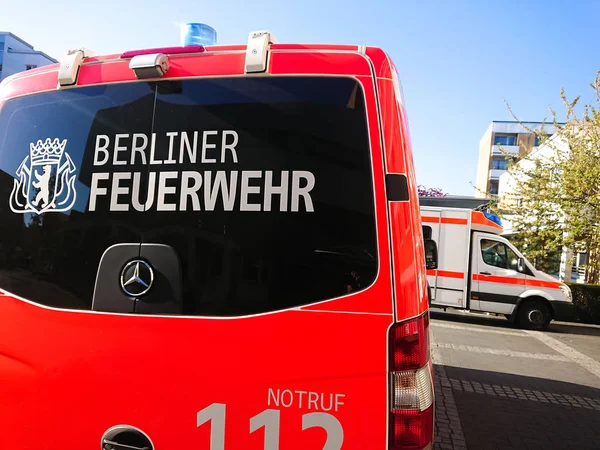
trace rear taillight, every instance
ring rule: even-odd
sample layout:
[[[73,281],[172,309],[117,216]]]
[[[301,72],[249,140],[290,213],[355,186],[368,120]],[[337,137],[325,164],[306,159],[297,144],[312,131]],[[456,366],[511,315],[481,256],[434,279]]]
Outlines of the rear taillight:
[[[434,397],[432,373],[430,360],[429,327],[429,314],[426,313],[420,317],[394,325],[390,332],[390,366],[391,374],[390,435],[390,449],[394,450],[407,449],[425,449],[432,448],[434,419]]]

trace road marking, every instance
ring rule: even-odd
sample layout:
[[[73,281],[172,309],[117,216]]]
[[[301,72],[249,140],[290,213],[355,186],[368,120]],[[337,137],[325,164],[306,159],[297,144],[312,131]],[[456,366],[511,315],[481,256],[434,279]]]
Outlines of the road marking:
[[[471,327],[446,323],[435,320],[432,320],[432,325],[437,328],[444,328],[449,329],[462,330],[472,332],[477,332],[489,334],[494,334],[516,336],[527,337],[528,335],[522,332],[516,331],[501,330],[486,328]]]
[[[435,447],[438,447],[441,443],[441,434],[447,435],[452,443],[452,448],[466,448],[466,443],[461,424],[451,384],[447,376],[444,365],[442,356],[436,345],[435,337],[432,328],[430,328],[431,357],[434,364],[434,383],[436,406],[435,414],[436,418],[435,427]]]
[[[570,357],[557,355],[537,353],[523,352],[480,347],[468,345],[443,343],[434,343],[433,346],[443,349],[457,350],[499,356],[504,356],[524,358],[528,359],[549,360],[567,362],[571,361]]]
[[[599,378],[600,378],[600,363],[567,345],[562,342],[543,333],[542,332],[525,330],[525,332],[537,339],[559,353],[560,353],[587,370]]]

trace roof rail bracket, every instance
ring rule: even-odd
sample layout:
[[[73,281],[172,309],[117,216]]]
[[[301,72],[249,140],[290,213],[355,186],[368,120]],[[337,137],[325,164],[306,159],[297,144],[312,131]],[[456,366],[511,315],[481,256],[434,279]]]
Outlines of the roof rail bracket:
[[[95,56],[95,52],[85,48],[81,48],[79,49],[75,49],[69,50],[65,56],[61,61],[58,73],[58,80],[59,86],[68,86],[76,83],[81,64],[85,58]]]
[[[252,32],[249,35],[245,61],[245,73],[261,73],[267,71],[268,53],[270,44],[276,43],[275,37],[269,30],[263,30]]]

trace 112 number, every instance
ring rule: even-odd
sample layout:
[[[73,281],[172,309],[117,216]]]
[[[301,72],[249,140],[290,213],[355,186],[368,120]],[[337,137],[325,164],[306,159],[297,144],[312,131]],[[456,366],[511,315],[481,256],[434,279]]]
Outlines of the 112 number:
[[[302,418],[302,431],[319,426],[327,432],[327,438],[323,450],[340,450],[344,439],[343,428],[337,418],[328,413],[317,412],[304,414]],[[225,450],[225,438],[226,404],[215,403],[197,412],[197,428],[209,422],[211,426],[210,439],[210,450]],[[264,450],[279,450],[280,410],[267,409],[250,419],[250,433],[253,433],[264,427]]]

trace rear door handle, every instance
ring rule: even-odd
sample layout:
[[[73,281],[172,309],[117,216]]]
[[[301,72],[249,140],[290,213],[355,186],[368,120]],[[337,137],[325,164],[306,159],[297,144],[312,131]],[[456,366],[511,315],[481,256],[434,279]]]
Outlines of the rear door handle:
[[[481,272],[480,273],[480,274],[488,276],[492,275],[491,274],[490,272],[483,271]]]

